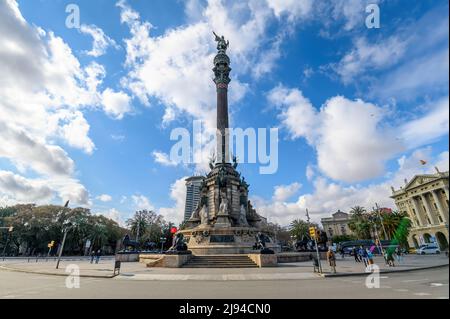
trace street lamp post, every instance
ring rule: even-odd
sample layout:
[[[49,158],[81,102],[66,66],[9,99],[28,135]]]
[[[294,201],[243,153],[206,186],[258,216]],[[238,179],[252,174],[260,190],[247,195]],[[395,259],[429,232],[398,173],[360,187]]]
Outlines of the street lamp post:
[[[376,208],[376,212],[379,218],[383,229],[384,235],[387,240],[389,240],[388,236],[387,238],[387,233],[385,228],[384,226],[383,219],[380,213],[380,210],[377,203],[375,203]]]
[[[65,242],[67,235],[68,230],[70,222],[67,221],[63,223],[64,229],[64,233],[63,238],[59,252],[58,257],[57,263],[56,265],[56,269],[60,268],[59,267],[60,261],[64,247]],[[69,201],[69,199],[65,204],[63,210],[68,207]]]

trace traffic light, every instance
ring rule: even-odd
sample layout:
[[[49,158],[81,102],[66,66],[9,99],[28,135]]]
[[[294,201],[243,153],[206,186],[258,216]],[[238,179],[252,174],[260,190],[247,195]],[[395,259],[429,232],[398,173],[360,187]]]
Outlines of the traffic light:
[[[310,227],[309,229],[309,233],[311,238],[315,238],[317,234],[316,235],[317,231],[315,227]]]
[[[14,228],[13,226],[10,226],[8,230],[10,232],[12,232]]]

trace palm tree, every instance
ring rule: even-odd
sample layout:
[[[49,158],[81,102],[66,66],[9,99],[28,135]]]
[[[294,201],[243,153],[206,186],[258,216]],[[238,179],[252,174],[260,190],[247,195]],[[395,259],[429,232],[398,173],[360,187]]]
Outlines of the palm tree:
[[[366,209],[364,207],[360,206],[357,205],[357,206],[352,207],[350,211],[350,214],[358,216],[362,216],[365,212],[366,214]]]
[[[299,240],[301,240],[304,236],[308,236],[309,234],[309,227],[318,227],[318,225],[314,223],[309,223],[305,221],[300,219],[296,219],[291,222],[288,229],[291,235],[292,236]]]
[[[351,208],[350,212],[351,216],[350,221],[348,225],[350,229],[354,232],[359,239],[367,239],[371,237],[371,224],[368,218],[369,217],[366,213],[366,209],[361,206],[356,206]]]

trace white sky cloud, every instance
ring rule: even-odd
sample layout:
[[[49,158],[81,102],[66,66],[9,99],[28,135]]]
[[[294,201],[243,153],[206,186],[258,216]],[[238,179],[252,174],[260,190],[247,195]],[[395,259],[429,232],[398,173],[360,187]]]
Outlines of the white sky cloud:
[[[154,210],[155,208],[147,197],[143,195],[132,195],[131,197],[135,206],[136,210]]]
[[[166,153],[158,151],[154,151],[152,154],[155,162],[160,164],[164,166],[176,166],[179,164],[176,162],[172,161]]]
[[[112,200],[112,196],[111,196],[107,194],[102,194],[98,196],[95,198],[103,202],[110,202]]]
[[[303,96],[302,92],[297,89],[288,89],[282,86],[278,86],[268,93],[268,98],[271,103],[280,109],[280,119],[282,124],[289,132],[292,138],[304,137],[310,145],[316,149],[318,168],[328,176],[334,179],[352,182],[369,179],[383,174],[385,162],[402,149],[402,145],[395,137],[394,131],[380,121],[386,115],[383,109],[375,105],[359,100],[352,101],[340,96],[334,97],[325,102],[319,112],[314,108],[309,100]]]
[[[102,94],[102,104],[104,109],[106,113],[116,119],[122,119],[126,113],[131,112],[132,108],[130,103],[131,99],[127,94],[121,91],[120,92],[116,92],[109,88],[107,88]]]
[[[302,185],[294,181],[294,183],[287,185],[281,185],[275,186],[274,191],[273,200],[276,201],[284,201],[288,199],[297,193],[301,186]]]
[[[403,156],[398,159],[398,169],[392,173],[391,177],[382,182],[370,184],[366,186],[356,185],[344,185],[340,183],[331,181],[321,176],[316,177],[313,182],[314,187],[312,192],[300,195],[295,201],[277,200],[273,197],[271,201],[256,197],[251,198],[259,214],[268,217],[270,222],[276,222],[282,225],[287,225],[294,219],[300,218],[305,220],[306,207],[308,208],[311,219],[316,222],[320,222],[321,218],[328,217],[339,209],[343,211],[348,212],[352,206],[359,205],[371,209],[376,203],[381,207],[388,207],[396,209],[394,201],[390,197],[392,194],[390,186],[392,186],[396,189],[404,185],[404,178],[410,179],[417,174],[431,174],[435,173],[434,165],[442,171],[449,170],[449,151],[441,152],[438,156],[433,157],[431,147],[415,150],[410,156]],[[419,163],[420,159],[426,159],[430,161],[425,167]]]
[[[83,25],[79,29],[81,33],[89,35],[93,38],[93,46],[91,50],[86,52],[86,54],[94,57],[98,57],[104,55],[110,46],[117,49],[119,48],[115,41],[107,36],[102,29],[94,25]]]

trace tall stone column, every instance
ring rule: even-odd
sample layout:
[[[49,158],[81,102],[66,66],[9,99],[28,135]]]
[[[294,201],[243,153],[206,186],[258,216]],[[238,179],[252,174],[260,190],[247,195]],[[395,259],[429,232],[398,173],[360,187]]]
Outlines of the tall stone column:
[[[217,101],[217,161],[220,163],[229,163],[229,135],[228,128],[229,130],[228,109],[228,85],[231,80],[229,74],[231,70],[230,66],[230,59],[226,54],[226,50],[228,47],[228,43],[222,38],[217,37],[215,41],[218,41],[218,52],[214,59],[214,81],[216,85]]]
[[[425,207],[426,212],[429,218],[432,225],[436,225],[440,223],[439,222],[433,212],[431,208],[430,204],[426,195],[425,194],[421,194],[420,196]]]
[[[446,196],[447,200],[449,200],[449,188],[447,184],[446,186],[445,184],[444,189]]]
[[[434,190],[432,191],[431,191],[433,198],[438,208],[438,211],[444,222],[448,223],[449,221],[448,211],[446,212],[442,205],[441,201],[440,200],[440,193],[438,190]]]
[[[419,226],[426,226],[427,224],[426,220],[424,220],[424,219],[416,199],[414,196],[412,199],[414,209],[419,221]]]
[[[402,202],[406,204],[407,213],[409,217],[412,222],[412,225],[418,227],[419,225],[416,220],[416,217],[412,210],[411,205],[410,206],[406,199],[406,201]]]

